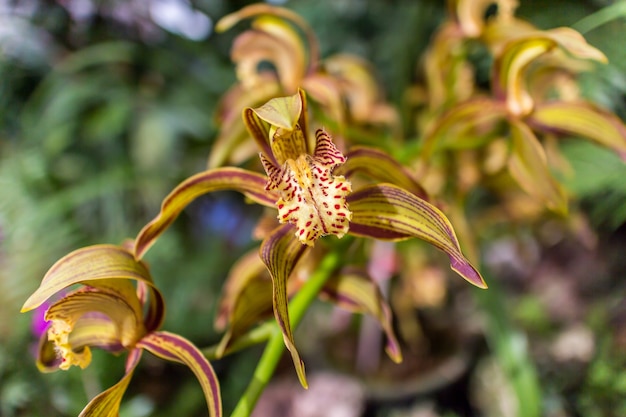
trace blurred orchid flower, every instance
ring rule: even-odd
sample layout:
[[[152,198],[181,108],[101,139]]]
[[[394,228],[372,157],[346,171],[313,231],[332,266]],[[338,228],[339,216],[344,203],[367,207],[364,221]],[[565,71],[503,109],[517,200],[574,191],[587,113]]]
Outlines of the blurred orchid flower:
[[[219,383],[211,365],[202,354],[191,342],[179,335],[159,330],[163,321],[165,308],[162,295],[155,286],[145,263],[136,260],[131,252],[124,247],[111,245],[96,245],[77,250],[65,256],[52,266],[44,277],[40,286],[23,305],[22,312],[30,311],[47,302],[49,298],[60,292],[65,292],[59,300],[51,304],[44,316],[50,324],[47,333],[41,336],[37,365],[43,373],[68,369],[72,366],[87,367],[91,361],[91,348],[100,348],[116,354],[128,352],[125,375],[119,382],[91,400],[81,413],[81,417],[117,416],[122,398],[144,349],[168,361],[185,364],[193,371],[202,386],[210,415],[214,417],[222,415]],[[67,290],[78,284],[78,289]]]
[[[324,235],[334,235],[340,238],[346,234],[395,241],[416,237],[430,243],[448,255],[452,269],[472,284],[482,288],[487,288],[480,274],[462,254],[452,226],[442,212],[419,196],[423,191],[402,166],[383,151],[365,147],[356,147],[344,156],[334,145],[329,134],[323,130],[318,130],[315,137],[309,137],[305,95],[301,89],[294,96],[275,98],[259,108],[246,108],[243,113],[245,124],[261,151],[260,157],[267,175],[232,167],[217,168],[200,173],[184,181],[165,198],[159,215],[140,232],[135,241],[135,257],[140,258],[189,203],[202,194],[227,189],[240,191],[254,202],[277,209],[280,224],[260,244],[260,257],[271,275],[274,314],[283,333],[285,343],[290,352],[302,385],[306,386],[304,367],[295,346],[289,320],[287,301],[287,282],[300,258]],[[350,179],[360,174],[383,183],[370,184],[353,191]]]
[[[574,73],[586,68],[582,63],[591,61],[606,62],[606,58],[600,51],[588,44],[580,34],[569,28],[559,28],[550,30],[529,30],[509,39],[495,57],[492,69],[492,98],[477,94],[453,106],[434,123],[426,136],[423,151],[424,161],[436,150],[451,149],[477,149],[499,138],[509,137],[507,169],[510,175],[524,191],[541,201],[551,210],[564,215],[567,211],[567,196],[562,187],[551,173],[544,147],[537,135],[549,137],[559,134],[584,137],[608,147],[626,156],[626,126],[613,114],[581,99],[572,98],[572,89],[565,90],[565,98],[555,99],[550,95],[555,92],[548,87],[558,86],[563,74]]]
[[[235,64],[239,82],[227,92],[221,104],[217,122],[222,128],[209,158],[208,167],[218,167],[228,162],[239,163],[254,155],[254,146],[248,142],[239,114],[245,108],[258,106],[274,97],[295,94],[299,88],[305,89],[315,103],[319,104],[326,118],[334,124],[344,126],[349,120],[353,128],[358,125],[389,126],[393,132],[400,130],[400,120],[394,108],[384,102],[381,91],[371,68],[364,59],[348,54],[339,54],[320,61],[318,41],[312,29],[305,20],[291,10],[265,4],[253,4],[222,18],[215,27],[218,32],[226,31],[244,19],[252,18],[251,28],[237,36],[231,50],[231,58]]]

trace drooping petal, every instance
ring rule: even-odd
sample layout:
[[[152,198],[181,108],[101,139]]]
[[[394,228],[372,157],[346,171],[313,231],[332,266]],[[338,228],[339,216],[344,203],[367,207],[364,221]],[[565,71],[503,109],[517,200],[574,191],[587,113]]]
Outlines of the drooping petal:
[[[534,112],[527,118],[527,122],[532,126],[540,130],[588,138],[621,154],[626,160],[626,127],[622,121],[612,113],[586,102],[562,102],[558,101],[538,105]]]
[[[270,272],[273,284],[273,302],[274,314],[283,334],[284,342],[290,353],[300,381],[303,387],[307,387],[304,365],[295,346],[289,319],[287,293],[287,281],[296,264],[304,252],[307,246],[301,244],[293,235],[293,227],[288,223],[277,228],[262,243],[260,249],[260,256]]]
[[[36,308],[53,295],[63,289],[75,284],[108,279],[131,280],[146,282],[149,286],[153,286],[153,282],[147,267],[141,262],[136,260],[131,253],[119,246],[105,244],[86,247],[72,252],[59,260],[48,270],[39,287],[24,304],[21,311],[25,312]]]
[[[79,417],[118,417],[121,400],[128,386],[142,353],[141,349],[132,349],[129,353],[126,363],[126,372],[123,378],[116,384],[110,388],[93,398],[89,403],[82,411]]]
[[[148,333],[159,328],[165,319],[165,302],[161,293],[156,287],[150,286],[140,281],[137,286],[137,295],[145,309],[144,320],[144,325]]]
[[[510,174],[527,193],[545,202],[548,208],[564,215],[567,215],[567,198],[562,188],[552,175],[547,164],[547,159],[542,146],[529,127],[523,123],[511,120],[511,135],[512,147],[508,165]]]
[[[352,193],[348,198],[351,210],[353,214],[349,234],[386,240],[401,240],[413,237],[419,238],[446,252],[450,259],[451,268],[469,282],[481,288],[487,287],[481,275],[463,255],[451,224],[443,213],[433,205],[421,199],[408,191],[391,184],[381,184],[367,187]]]
[[[277,196],[265,190],[266,179],[263,175],[237,168],[228,167],[209,170],[192,176],[181,183],[163,200],[160,213],[140,231],[135,241],[135,255],[139,260],[156,240],[174,221],[186,206],[199,196],[212,192],[224,190],[230,190],[239,191],[257,203],[269,206],[274,206]]]
[[[347,269],[329,279],[323,288],[322,295],[328,298],[340,307],[356,313],[370,314],[378,320],[387,336],[386,352],[393,361],[397,363],[402,362],[402,356],[398,342],[393,329],[391,311],[379,288],[373,280],[369,277],[365,271],[354,269]]]
[[[222,356],[230,341],[245,331],[260,320],[272,316],[272,283],[270,275],[265,265],[260,258],[257,249],[243,256],[232,268],[227,278],[219,305],[215,326],[219,330],[224,330],[228,325],[228,330],[218,346],[217,355]]]
[[[364,174],[377,182],[392,183],[412,192],[421,198],[426,199],[427,195],[426,192],[414,177],[410,171],[391,156],[379,149],[362,146],[354,146],[346,153],[345,162],[342,166],[338,167],[335,173],[343,175],[348,178],[356,174]]]
[[[210,417],[222,417],[222,408],[219,382],[215,373],[210,363],[193,343],[181,336],[169,332],[159,331],[146,335],[143,339],[138,342],[137,347],[142,348],[161,358],[185,364],[191,369],[200,383],[206,399]]]

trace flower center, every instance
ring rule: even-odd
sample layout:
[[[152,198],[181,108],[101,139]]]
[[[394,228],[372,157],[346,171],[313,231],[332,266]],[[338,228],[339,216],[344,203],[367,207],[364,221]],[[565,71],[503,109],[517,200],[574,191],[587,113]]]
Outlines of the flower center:
[[[333,176],[332,172],[335,167],[345,162],[345,158],[333,144],[328,134],[322,130],[318,130],[316,134],[317,143],[314,155],[301,154],[295,159],[287,159],[281,168],[275,166],[262,154],[261,159],[269,178],[266,189],[271,190],[276,189],[280,194],[280,198],[276,203],[278,210],[278,218],[281,223],[289,222],[295,224],[297,228],[296,235],[302,243],[312,246],[317,238],[331,233],[341,238],[348,232],[351,215],[345,199],[351,191],[351,184],[342,176]]]

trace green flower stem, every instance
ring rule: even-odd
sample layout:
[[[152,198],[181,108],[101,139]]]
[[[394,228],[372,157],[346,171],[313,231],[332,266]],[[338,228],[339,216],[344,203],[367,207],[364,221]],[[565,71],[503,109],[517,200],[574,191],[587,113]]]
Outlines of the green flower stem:
[[[277,324],[271,321],[272,334],[261,358],[256,368],[252,379],[230,417],[249,417],[254,407],[273,374],[285,348],[282,334]],[[310,278],[289,304],[290,322],[294,330],[301,321],[306,311],[335,269],[339,266],[341,258],[341,251],[337,250],[327,254]]]

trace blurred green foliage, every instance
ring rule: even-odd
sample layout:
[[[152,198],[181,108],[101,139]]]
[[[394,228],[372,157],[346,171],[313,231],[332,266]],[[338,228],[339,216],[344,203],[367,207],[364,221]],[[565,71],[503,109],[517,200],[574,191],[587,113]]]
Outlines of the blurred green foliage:
[[[0,416],[78,415],[88,396],[113,383],[122,371],[121,362],[106,355],[96,355],[95,362],[86,372],[77,371],[40,375],[30,354],[36,339],[30,332],[30,316],[18,314],[20,306],[55,259],[77,247],[98,242],[119,243],[157,212],[162,198],[181,179],[204,168],[217,128],[213,118],[220,95],[236,80],[228,55],[234,32],[194,40],[158,26],[150,12],[150,2],[86,1],[92,7],[81,15],[77,1],[13,1],[2,4],[0,48]],[[202,200],[193,206],[147,257],[169,306],[166,326],[203,345],[217,341],[211,324],[223,280],[233,260],[249,246],[236,235],[248,236],[253,226],[240,198],[226,194],[218,196],[226,202],[218,213],[216,198]],[[313,2],[294,0],[285,5],[303,15],[315,30],[322,46],[322,56],[337,52],[353,52],[371,60],[392,102],[402,107],[406,88],[420,76],[416,69],[419,59],[444,13],[443,2],[432,0],[329,0]],[[565,179],[569,189],[580,198],[594,226],[616,230],[626,223],[626,165],[612,153],[594,145],[573,140],[561,146],[576,175]],[[203,415],[204,399],[187,372],[146,361],[136,385],[128,393],[122,416]],[[626,118],[626,49],[615,38],[626,33],[626,19],[618,16],[586,34],[588,41],[608,55],[610,64],[583,78],[583,93]],[[593,362],[578,402],[582,416],[614,416],[626,414],[624,358],[617,363],[606,342]],[[609,3],[600,0],[536,1],[521,1],[520,15],[542,28],[573,24]],[[225,408],[231,408],[255,360],[254,355],[216,363],[221,378]],[[198,0],[192,6],[214,21],[250,2]],[[223,229],[211,216],[223,219],[224,212],[237,215],[237,233]],[[175,375],[161,387],[151,383],[152,376]],[[540,314],[528,301],[527,320]],[[502,332],[511,332],[508,322],[497,323]],[[164,394],[157,408],[150,402]],[[597,409],[597,403],[605,403],[611,410]]]

